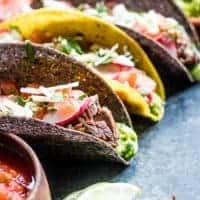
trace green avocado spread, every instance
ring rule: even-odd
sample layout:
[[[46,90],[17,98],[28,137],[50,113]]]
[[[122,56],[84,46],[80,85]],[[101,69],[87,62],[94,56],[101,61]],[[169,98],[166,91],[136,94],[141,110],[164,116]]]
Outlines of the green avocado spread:
[[[191,73],[193,77],[196,81],[200,81],[200,63],[199,63],[195,65],[191,71]]]
[[[121,123],[117,123],[117,127],[119,132],[119,141],[118,145],[116,149],[120,156],[124,158],[124,159],[128,161],[129,160],[133,157],[134,157],[138,150],[138,139],[136,134],[135,131],[124,124]]]
[[[190,17],[199,17],[200,15],[200,0],[176,0],[177,5],[181,8],[186,15]]]

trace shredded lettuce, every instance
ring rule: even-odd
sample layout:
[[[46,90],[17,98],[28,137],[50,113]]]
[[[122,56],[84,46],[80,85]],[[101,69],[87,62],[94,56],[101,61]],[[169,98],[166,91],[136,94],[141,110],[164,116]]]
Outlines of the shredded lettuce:
[[[90,48],[88,52],[84,52],[78,42],[74,39],[71,39],[59,37],[55,40],[55,48],[56,48],[69,55],[90,67],[97,67],[100,65],[111,63],[115,61],[119,62],[119,58],[124,61],[126,65],[131,66],[135,66],[133,59],[130,53],[127,49],[128,48],[124,48],[124,54],[119,54],[117,51],[119,47],[118,43],[111,48],[112,49],[104,48],[96,44],[93,44]]]
[[[60,50],[65,53],[68,54],[72,53],[72,51],[73,51],[79,54],[83,54],[83,51],[81,47],[76,40],[72,39],[67,39],[60,36],[61,37],[59,37],[55,40],[55,44],[57,44],[59,49]]]

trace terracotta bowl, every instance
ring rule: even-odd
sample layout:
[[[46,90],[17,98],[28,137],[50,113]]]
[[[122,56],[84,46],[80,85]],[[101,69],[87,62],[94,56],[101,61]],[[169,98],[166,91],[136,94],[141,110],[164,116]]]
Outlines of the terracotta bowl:
[[[8,151],[14,152],[16,156],[19,155],[20,159],[24,159],[28,165],[32,175],[35,181],[33,187],[30,191],[28,195],[27,200],[51,200],[51,197],[48,183],[45,174],[41,165],[36,155],[29,145],[22,140],[22,139],[17,136],[13,134],[4,133],[0,130],[0,147]]]
[[[200,40],[200,17],[193,17],[195,18],[190,18],[191,23],[193,24],[197,31],[197,32]]]

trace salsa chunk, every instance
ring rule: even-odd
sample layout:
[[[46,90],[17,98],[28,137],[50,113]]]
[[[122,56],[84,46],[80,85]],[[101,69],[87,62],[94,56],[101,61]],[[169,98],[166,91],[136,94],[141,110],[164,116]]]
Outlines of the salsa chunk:
[[[13,153],[1,147],[0,148],[0,200],[25,200],[28,196],[29,192],[32,188],[34,184],[34,179],[30,170],[27,163],[15,153]]]

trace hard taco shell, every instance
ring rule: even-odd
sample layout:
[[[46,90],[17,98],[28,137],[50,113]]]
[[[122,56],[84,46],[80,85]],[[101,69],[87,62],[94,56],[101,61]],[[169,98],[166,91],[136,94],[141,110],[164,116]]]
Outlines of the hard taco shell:
[[[164,101],[165,97],[165,92],[163,84],[156,70],[151,62],[145,53],[140,47],[136,41],[131,38],[126,34],[118,28],[102,20],[95,17],[91,17],[83,14],[77,11],[64,11],[53,9],[49,9],[41,9],[28,14],[21,15],[6,22],[1,24],[0,28],[8,28],[12,26],[17,27],[25,39],[29,39],[35,42],[46,42],[51,41],[52,38],[60,36],[67,37],[79,36],[83,36],[86,41],[104,46],[110,48],[116,44],[119,44],[119,51],[123,51],[125,45],[133,55],[137,61],[139,68],[147,73],[150,77],[154,79],[157,84],[156,92]],[[143,116],[148,117],[156,121],[160,120],[162,116],[155,117],[151,115],[150,109],[144,98],[138,94],[128,102],[126,102],[131,109],[131,111],[135,110],[135,113]],[[129,93],[131,93],[134,89],[130,88]],[[121,96],[122,100],[124,100],[123,97],[125,96]],[[117,88],[113,87],[114,91]],[[133,93],[137,93],[135,90]],[[113,86],[112,84],[109,85]]]
[[[77,81],[80,83],[80,89],[90,95],[98,94],[100,99],[101,105],[108,107],[112,112],[116,121],[124,123],[131,127],[132,127],[131,121],[125,107],[120,100],[104,80],[94,72],[77,62],[63,54],[54,50],[31,44],[0,44],[0,82],[4,80],[14,80],[18,83],[19,87],[25,86],[29,83],[38,83],[45,86],[52,86]],[[12,132],[24,138],[36,148],[36,150],[40,150],[39,153],[43,152],[44,154],[67,159],[71,158],[76,159],[103,159],[115,161],[127,164],[127,162],[121,158],[111,146],[102,140],[88,134],[77,131],[64,128],[59,126],[46,123],[40,120],[14,117],[0,117],[0,129],[6,132]]]

